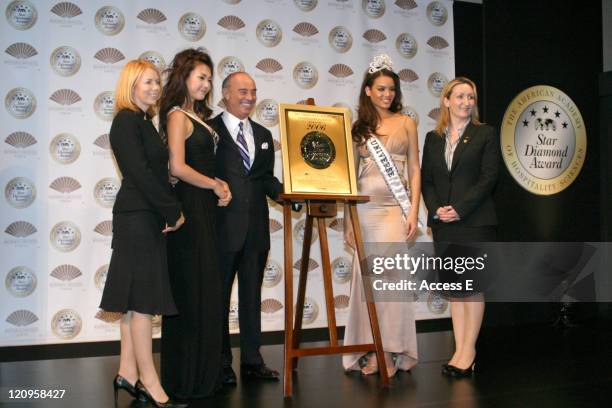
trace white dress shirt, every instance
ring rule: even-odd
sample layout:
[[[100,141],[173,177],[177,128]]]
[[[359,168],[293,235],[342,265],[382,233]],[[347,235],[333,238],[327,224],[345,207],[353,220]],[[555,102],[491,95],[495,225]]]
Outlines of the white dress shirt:
[[[255,144],[253,132],[252,128],[248,119],[241,120],[225,110],[222,115],[222,119],[232,138],[235,143],[238,144],[237,137],[239,130],[239,123],[242,122],[243,124],[243,133],[245,140],[247,144],[251,167],[253,163],[255,156]]]

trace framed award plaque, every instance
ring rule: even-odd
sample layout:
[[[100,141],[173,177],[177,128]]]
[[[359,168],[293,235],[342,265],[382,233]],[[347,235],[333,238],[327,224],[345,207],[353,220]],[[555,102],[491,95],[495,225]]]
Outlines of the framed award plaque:
[[[282,145],[284,194],[342,195],[351,196],[357,196],[355,168],[351,130],[350,116],[348,108],[315,106],[296,104],[279,104],[279,115]]]

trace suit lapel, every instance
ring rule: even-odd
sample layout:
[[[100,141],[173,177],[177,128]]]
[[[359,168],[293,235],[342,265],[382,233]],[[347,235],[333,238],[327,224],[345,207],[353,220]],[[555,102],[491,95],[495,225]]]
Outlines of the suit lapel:
[[[457,166],[463,152],[467,147],[473,134],[475,127],[470,122],[466,129],[461,137],[453,155],[453,158],[450,172],[453,172]]]

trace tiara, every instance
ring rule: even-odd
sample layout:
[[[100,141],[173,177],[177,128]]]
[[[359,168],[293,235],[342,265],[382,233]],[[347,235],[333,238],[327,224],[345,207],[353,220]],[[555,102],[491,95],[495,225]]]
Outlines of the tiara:
[[[386,54],[382,54],[373,58],[372,62],[370,62],[368,72],[371,74],[375,73],[383,69],[387,69],[388,70],[393,71],[393,63],[390,57]]]

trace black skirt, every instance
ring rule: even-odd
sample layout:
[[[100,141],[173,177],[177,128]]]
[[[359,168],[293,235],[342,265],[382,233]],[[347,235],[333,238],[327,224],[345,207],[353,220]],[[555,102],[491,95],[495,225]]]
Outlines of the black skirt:
[[[174,315],[178,313],[171,293],[167,267],[166,236],[162,233],[165,223],[161,216],[151,211],[133,211],[113,214],[113,236],[112,245],[113,251],[100,306],[104,310],[110,312],[121,312],[134,311],[145,314],[156,315]]]

